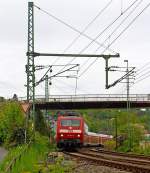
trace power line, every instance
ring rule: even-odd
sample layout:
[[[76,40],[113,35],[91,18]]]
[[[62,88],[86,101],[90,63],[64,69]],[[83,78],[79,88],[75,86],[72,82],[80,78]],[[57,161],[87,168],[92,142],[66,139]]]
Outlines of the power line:
[[[145,67],[146,66],[150,64],[150,62],[148,62],[145,64],[139,69],[136,71],[139,71]]]
[[[72,85],[68,84],[65,82],[64,81],[55,79],[55,80],[61,84],[65,85],[66,87],[66,85],[71,88],[73,89],[75,87]],[[78,88],[78,90],[86,94],[89,92],[86,91]]]
[[[103,45],[109,38],[110,40],[110,36],[111,38],[112,36],[119,28],[129,17],[136,9],[142,2],[144,0],[140,0],[140,1],[132,10],[119,24],[119,26],[118,24],[115,28],[111,33],[112,34],[108,34],[110,35],[103,41]],[[81,67],[82,69],[84,65],[85,66],[87,64],[90,59],[89,57],[88,59]],[[97,51],[102,47],[100,46],[95,50]],[[110,46],[109,44],[108,48]]]
[[[119,28],[130,16],[137,8],[138,6],[139,8],[139,6],[143,1],[144,0],[140,0],[140,1],[132,10],[119,24],[120,25],[117,25],[113,31],[112,31],[110,35],[109,33],[109,36],[105,39],[103,43],[104,43],[109,39],[111,38],[109,37],[113,37],[112,36]],[[110,46],[110,45],[109,44],[109,46]],[[99,46],[99,48],[100,48],[100,47]]]
[[[150,74],[145,77],[135,82],[135,84],[136,84],[148,78],[149,76],[150,78]]]
[[[58,87],[56,84],[55,87],[56,88],[61,91],[68,94],[69,92],[65,90],[61,87]]]
[[[118,38],[131,26],[142,13],[150,6],[150,3],[148,3],[148,4],[134,19],[126,26],[128,27],[125,27],[117,37],[111,42],[109,46],[110,46],[115,43]],[[81,73],[79,77],[80,77],[94,64],[98,59],[97,57],[85,70]],[[108,49],[106,49],[102,52],[104,52]]]
[[[147,72],[141,75],[137,78],[135,79],[137,80],[149,73],[150,73],[150,71]]]
[[[150,62],[146,63],[144,66],[141,67],[141,68],[136,71],[137,73],[136,76],[138,76],[145,71],[150,68],[148,65],[150,64]],[[148,67],[146,67],[147,65]],[[146,67],[146,68],[145,67]]]
[[[118,17],[114,20],[105,28],[104,29],[104,30],[99,33],[94,39],[95,40],[93,40],[84,47],[79,53],[82,53],[84,51],[98,39],[102,34],[114,24],[117,20],[131,8],[138,0],[135,0],[132,4],[127,7]],[[76,57],[72,58],[68,63],[69,64],[73,62],[76,58]],[[105,50],[108,50],[109,48],[110,47],[105,47]],[[66,67],[63,67],[60,71],[64,69]],[[79,78],[81,76],[80,74]],[[95,62],[94,60],[94,62],[93,65]],[[89,62],[89,59],[88,60]]]
[[[136,81],[132,84],[129,86],[132,87],[138,83],[150,77],[150,71],[144,75],[142,75],[146,77],[141,78],[143,79],[137,78],[136,80],[138,81]],[[146,75],[146,74],[147,74],[148,75]],[[142,77],[143,76],[141,76],[141,77]],[[137,80],[138,79],[140,80]]]
[[[73,45],[82,35],[95,21],[100,15],[102,15],[103,12],[109,7],[112,2],[112,0],[110,0],[103,9],[101,9],[98,13],[92,20],[93,21],[89,21],[91,22],[87,24],[85,28],[80,32],[82,33],[79,33],[79,35],[73,39],[71,43],[67,46],[63,52],[64,53],[73,46]],[[61,58],[59,57],[52,63],[54,64]]]
[[[91,42],[82,50],[84,51],[86,49],[95,41],[107,30],[114,24],[117,20],[131,8],[138,0],[135,0],[132,4],[123,11],[118,17],[114,20],[105,28],[104,27],[104,31],[103,29]],[[107,48],[109,47],[106,47],[107,51],[108,49]]]
[[[137,77],[134,83],[129,86],[132,87],[138,83],[148,78],[148,77],[150,77],[150,71],[149,71],[141,75],[141,76],[139,76],[138,78]],[[148,63],[146,63],[144,66],[141,67],[138,71],[144,67],[145,67],[145,65],[148,65]],[[143,78],[142,77],[143,77]],[[141,78],[142,78],[142,79]],[[124,91],[125,91],[125,90]]]
[[[135,18],[126,26],[128,27],[125,27],[119,35],[111,42],[110,46],[124,33],[136,20],[150,5],[150,3],[148,3],[148,4]]]
[[[54,19],[63,24],[72,30],[78,33],[92,41],[99,45],[100,45],[105,48],[108,46],[103,45],[89,36],[87,34],[83,33],[71,25],[65,22],[52,14],[39,7],[36,5],[34,5],[36,8],[49,16]],[[116,54],[118,53],[111,49],[108,50]]]

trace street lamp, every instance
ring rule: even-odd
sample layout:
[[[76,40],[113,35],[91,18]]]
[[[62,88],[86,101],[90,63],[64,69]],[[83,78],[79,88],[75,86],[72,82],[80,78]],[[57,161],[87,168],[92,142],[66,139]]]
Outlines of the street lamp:
[[[127,118],[128,128],[129,142],[129,152],[131,149],[131,136],[130,121],[130,115],[129,117],[130,106],[129,91],[129,86],[130,88],[129,83],[129,75],[127,75],[126,79],[127,79],[126,84],[127,82],[127,116],[128,120]],[[128,74],[129,71],[128,60],[125,60],[123,61],[127,63],[126,70],[126,74]]]

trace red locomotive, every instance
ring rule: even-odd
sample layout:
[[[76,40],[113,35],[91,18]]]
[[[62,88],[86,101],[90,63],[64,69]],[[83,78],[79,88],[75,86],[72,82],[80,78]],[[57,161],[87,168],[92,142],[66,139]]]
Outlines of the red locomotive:
[[[56,128],[56,140],[57,146],[58,148],[75,147],[89,146],[93,145],[104,146],[105,141],[110,140],[114,137],[110,135],[99,134],[91,132],[88,131],[88,127],[84,121],[85,120],[81,117],[75,116],[58,116]]]
[[[82,117],[70,116],[59,116],[57,120],[56,138],[57,145],[59,148],[72,147],[79,147],[83,145],[84,135],[84,121]]]

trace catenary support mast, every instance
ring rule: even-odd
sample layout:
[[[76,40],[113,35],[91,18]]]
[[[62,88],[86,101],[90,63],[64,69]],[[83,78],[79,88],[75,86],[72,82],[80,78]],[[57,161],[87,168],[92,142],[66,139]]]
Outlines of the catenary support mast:
[[[33,129],[35,129],[34,123],[35,121],[35,73],[34,60],[34,56],[29,54],[28,56],[27,54],[27,63],[26,67],[27,79],[27,102],[32,101],[32,109],[33,125]],[[28,46],[27,48],[29,53],[34,52],[34,7],[33,2],[28,2]]]
[[[30,55],[27,55],[27,63],[26,67],[27,79],[27,100],[29,101],[34,99],[35,90],[34,89],[35,77],[34,70],[35,72],[34,65],[34,56],[32,54],[28,54]],[[34,52],[34,11],[33,2],[28,2],[28,52]]]

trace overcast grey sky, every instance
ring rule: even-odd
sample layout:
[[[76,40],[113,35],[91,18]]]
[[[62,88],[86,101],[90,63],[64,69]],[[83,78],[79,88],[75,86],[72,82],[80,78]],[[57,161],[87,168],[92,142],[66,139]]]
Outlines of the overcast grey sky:
[[[0,81],[0,96],[11,97],[15,93],[19,96],[26,96],[26,89],[23,84],[26,84],[26,78],[25,67],[27,60],[26,54],[27,48],[27,9],[28,1],[22,0],[7,0],[3,1],[0,1],[0,20],[1,24],[0,33]],[[110,65],[125,66],[124,59],[128,59],[131,66],[135,66],[138,70],[144,65],[150,61],[149,53],[150,43],[150,26],[149,22],[150,16],[150,8],[148,8],[129,28],[111,47],[114,50],[119,53],[121,57],[110,61]],[[64,21],[82,32],[85,27],[111,0],[60,0],[35,0],[34,3],[43,9]],[[78,34],[69,28],[35,8],[35,51],[40,52],[47,52],[62,53],[64,50]],[[112,94],[125,92],[124,84],[119,84],[111,89],[105,91],[105,68],[103,59],[98,59],[87,72],[78,79],[78,87],[77,94],[97,94],[112,93]],[[108,7],[93,23],[84,33],[91,37],[94,38],[124,11],[128,7],[136,0],[113,0]],[[97,41],[101,43],[108,37],[110,38],[105,43],[107,47],[132,20],[150,1],[148,0],[137,0],[137,1],[128,12],[122,15],[117,22],[104,33]],[[50,91],[51,94],[74,94],[75,88],[75,79],[56,78],[52,80],[52,85]],[[131,93],[150,93],[150,77],[136,84],[131,87]],[[79,53],[90,41],[82,35],[66,53]],[[94,59],[91,58],[83,67],[83,65],[88,58],[78,58],[71,63],[79,63],[80,67],[79,76]],[[35,60],[35,64],[50,65],[55,61],[56,57],[40,57]],[[135,7],[139,2],[139,4],[135,11],[130,16],[121,26],[113,36],[109,37],[109,36],[113,30]],[[94,53],[98,46],[95,42],[82,53]],[[110,75],[110,83],[117,79],[123,74],[117,72],[113,72]],[[36,88],[36,94],[44,94],[44,83]],[[148,68],[144,71],[139,71],[138,77],[143,75],[140,79],[146,76],[144,74],[149,71],[150,63],[143,69]],[[64,57],[59,59],[56,64],[65,64],[72,58],[66,58]],[[37,81],[45,71],[36,74]],[[53,73],[57,72],[59,68],[54,68]],[[103,49],[101,48],[96,53],[101,53]],[[106,51],[106,53],[111,53],[113,52]]]

